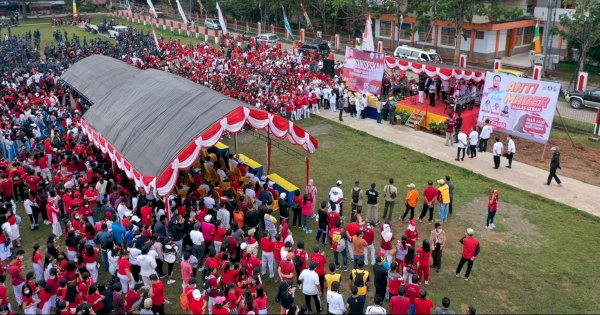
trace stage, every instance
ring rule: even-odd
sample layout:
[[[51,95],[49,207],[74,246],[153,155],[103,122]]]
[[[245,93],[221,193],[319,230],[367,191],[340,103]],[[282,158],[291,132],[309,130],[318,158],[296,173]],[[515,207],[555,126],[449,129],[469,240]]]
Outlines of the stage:
[[[446,105],[440,100],[436,100],[436,105],[433,107],[429,105],[429,100],[427,97],[422,105],[418,103],[418,95],[417,95],[403,99],[397,102],[396,106],[396,110],[404,110],[411,114],[415,111],[421,111],[427,114],[420,126],[426,129],[429,129],[429,124],[433,122],[439,123],[441,122],[445,122],[448,117],[448,113],[450,112],[450,107],[444,112]],[[461,129],[464,132],[468,135],[472,127],[476,126],[479,111],[479,107],[475,106],[473,110],[467,110],[462,113],[463,123]],[[373,118],[376,118],[376,108],[371,109],[375,114]],[[368,107],[372,107],[370,103]]]

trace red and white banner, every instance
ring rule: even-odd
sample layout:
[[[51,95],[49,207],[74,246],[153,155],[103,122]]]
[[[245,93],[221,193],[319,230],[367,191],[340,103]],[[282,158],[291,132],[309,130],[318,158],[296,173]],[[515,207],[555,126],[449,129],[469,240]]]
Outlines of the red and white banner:
[[[238,107],[192,140],[159,176],[148,176],[140,173],[131,162],[126,160],[122,155],[112,144],[99,134],[82,118],[81,123],[82,131],[94,145],[107,154],[110,158],[139,187],[150,193],[156,192],[157,196],[164,196],[170,194],[176,183],[179,171],[187,169],[198,159],[202,149],[213,147],[221,138],[225,132],[232,133],[237,133],[247,124],[253,128],[260,130],[268,128],[270,134],[280,139],[286,138],[290,143],[303,147],[307,152],[312,153],[318,148],[318,141],[302,128],[281,116],[256,109],[247,107]]]
[[[349,47],[347,47],[345,55],[343,73],[342,75],[347,84],[348,89],[351,91],[363,93],[369,93],[378,96],[380,93],[385,67],[385,54],[369,51],[365,51]]]
[[[449,80],[452,78],[459,80],[470,80],[476,82],[482,82],[485,78],[485,72],[467,70],[441,67],[436,65],[427,65],[414,61],[387,56],[385,59],[386,67],[390,69],[399,69],[403,71],[409,71],[418,74],[424,73],[426,75],[430,77],[439,77],[443,80]]]
[[[487,119],[495,130],[532,141],[545,144],[548,140],[555,112],[561,84],[552,82],[534,80],[510,75],[487,72],[478,119],[478,124],[482,124]]]

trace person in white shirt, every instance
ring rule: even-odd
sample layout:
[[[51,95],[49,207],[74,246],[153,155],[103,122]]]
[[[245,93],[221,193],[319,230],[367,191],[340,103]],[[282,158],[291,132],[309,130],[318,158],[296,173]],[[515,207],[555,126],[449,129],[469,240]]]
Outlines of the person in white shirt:
[[[368,306],[365,312],[365,314],[387,314],[387,312],[385,308],[381,306],[381,305],[383,301],[383,297],[380,295],[375,295],[374,300],[374,305]]]
[[[337,110],[337,95],[335,93],[331,93],[329,99],[330,106],[330,110],[333,112],[336,112]]]
[[[495,140],[496,141],[493,146],[493,155],[494,165],[494,169],[498,169],[500,165],[500,158],[504,150],[504,147],[499,137],[496,137]]]
[[[140,267],[140,275],[142,278],[144,286],[150,287],[151,285],[150,277],[152,274],[156,274],[156,269],[157,265],[156,258],[156,252],[152,251],[150,254],[150,248],[143,250],[142,254],[137,256],[137,262]]]
[[[473,127],[472,130],[469,135],[469,148],[468,150],[469,158],[475,158],[477,153],[477,145],[479,138],[479,134],[476,127]]]
[[[305,303],[308,307],[308,310],[312,312],[311,303],[311,298],[314,300],[316,308],[315,313],[321,313],[322,311],[321,304],[319,296],[321,291],[319,277],[315,271],[318,266],[316,262],[310,262],[309,269],[304,269],[300,274],[298,278],[299,281],[302,282],[302,292],[305,297]]]
[[[328,87],[330,86],[325,86],[322,90],[322,107],[327,108],[329,108],[330,105],[329,101],[331,94],[331,89]]]
[[[505,167],[510,168],[511,168],[513,157],[516,152],[516,147],[513,139],[511,135],[508,135],[507,138],[508,143],[507,146],[507,153],[508,165]]]
[[[126,203],[126,199],[124,196],[120,201],[117,207],[117,213],[119,217],[119,220],[123,220],[125,213],[130,212],[131,212],[127,207]]]
[[[33,212],[33,208],[36,207],[37,209],[37,204],[31,199],[33,199],[31,195],[30,193],[27,198],[24,202],[24,206],[26,213],[29,217],[30,221],[30,229],[33,230],[37,228],[38,228],[37,217],[37,212],[35,216],[34,216]]]
[[[336,205],[330,200],[336,200],[336,201],[343,197],[343,192],[341,188],[342,184],[342,183],[341,179],[336,182],[336,186],[332,187],[329,192],[328,197],[329,195],[330,204],[332,207],[332,209],[336,209],[338,206],[340,215],[342,215],[342,210],[343,202]]]
[[[464,132],[460,131],[457,137],[458,141],[457,148],[458,146],[457,152],[457,156],[455,160],[458,161],[464,161],[465,153],[466,149],[468,145],[467,139],[467,135]],[[462,153],[462,157],[460,157],[461,151]]]
[[[490,138],[492,133],[493,133],[493,129],[490,123],[489,119],[486,119],[484,125],[481,130],[480,137],[480,145],[479,152],[486,152],[487,148],[487,143]]]
[[[366,96],[364,93],[363,95],[358,97],[356,101],[356,116],[357,120],[361,119],[362,115],[362,111],[367,107],[367,103]]]
[[[339,315],[344,314],[346,310],[346,306],[343,297],[339,292],[340,283],[336,281],[331,284],[331,290],[327,291],[327,295],[328,311],[330,314],[334,314]]]

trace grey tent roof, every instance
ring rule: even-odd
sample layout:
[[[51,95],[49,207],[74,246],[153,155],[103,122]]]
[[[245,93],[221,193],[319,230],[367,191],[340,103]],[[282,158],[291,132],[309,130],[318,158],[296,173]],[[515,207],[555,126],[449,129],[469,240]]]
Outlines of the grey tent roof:
[[[154,69],[142,70],[118,60],[100,55],[93,55],[76,63],[63,74],[61,79],[88,99],[94,105],[82,116],[91,127],[108,141],[140,172],[146,176],[159,176],[176,156],[191,143],[193,139],[238,107],[247,105],[240,101],[228,97],[213,90],[176,75]]]

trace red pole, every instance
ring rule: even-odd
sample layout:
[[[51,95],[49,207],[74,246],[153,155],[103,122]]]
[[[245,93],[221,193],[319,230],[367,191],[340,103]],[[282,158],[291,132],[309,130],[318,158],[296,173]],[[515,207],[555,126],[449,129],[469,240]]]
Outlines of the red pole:
[[[306,167],[306,183],[307,185],[310,179],[310,160],[309,156],[307,156],[305,157]]]

